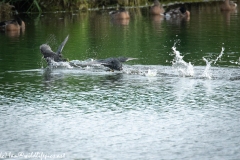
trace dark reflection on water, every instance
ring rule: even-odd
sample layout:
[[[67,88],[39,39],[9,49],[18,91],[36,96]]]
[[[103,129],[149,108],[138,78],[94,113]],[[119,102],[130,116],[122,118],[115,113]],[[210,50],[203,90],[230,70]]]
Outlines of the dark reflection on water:
[[[86,13],[45,13],[35,18],[23,17],[27,25],[25,32],[12,36],[2,33],[0,35],[0,128],[1,135],[0,142],[0,153],[12,152],[12,154],[38,152],[46,154],[65,154],[65,159],[200,159],[239,159],[240,142],[239,111],[239,77],[239,25],[238,11],[232,12],[220,12],[218,1],[210,4],[203,3],[186,4],[191,12],[191,17],[189,21],[179,20],[175,21],[149,15],[148,8],[130,9],[131,19],[127,21],[111,21],[107,11],[90,11]],[[122,72],[106,72],[104,68],[69,68],[47,69],[39,51],[39,46],[43,43],[49,43],[55,51],[62,40],[69,34],[70,38],[63,51],[63,55],[71,60],[86,60],[90,58],[104,58],[112,56],[131,56],[139,59],[124,64]],[[172,49],[176,41],[176,50],[180,52],[185,62],[193,64],[194,76],[180,75],[178,68],[171,67],[175,56]],[[210,68],[207,68],[203,57],[212,62]],[[214,64],[224,46],[223,56]],[[203,74],[208,73],[209,77]]]

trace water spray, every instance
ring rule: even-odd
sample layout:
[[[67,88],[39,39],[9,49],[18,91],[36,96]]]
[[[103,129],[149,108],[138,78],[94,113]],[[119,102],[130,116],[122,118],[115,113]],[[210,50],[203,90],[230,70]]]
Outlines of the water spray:
[[[212,62],[215,62],[212,64],[216,64],[217,61],[221,58],[224,53],[224,47],[222,47],[222,50],[218,57],[213,61],[212,61],[213,60],[209,61],[205,58],[203,56],[203,60],[206,62],[206,66],[204,71],[202,75],[202,77],[204,77],[208,79],[211,79],[212,77],[212,75],[210,71],[211,66]]]
[[[223,47],[222,46],[222,51],[221,52],[214,62],[214,64],[221,58],[224,52],[222,52],[226,49]]]
[[[174,60],[172,62],[172,66],[177,69],[177,70],[179,73],[179,75],[184,76],[194,76],[194,69],[192,64],[191,63],[191,62],[188,63],[183,60],[183,57],[185,56],[181,56],[180,52],[176,50],[176,46],[175,48],[176,42],[172,48],[173,52],[174,52],[175,56]]]

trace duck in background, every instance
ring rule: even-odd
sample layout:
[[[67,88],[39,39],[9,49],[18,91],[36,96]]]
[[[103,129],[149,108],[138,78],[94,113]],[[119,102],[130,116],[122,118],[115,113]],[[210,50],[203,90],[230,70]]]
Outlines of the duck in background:
[[[228,11],[235,10],[237,6],[237,4],[232,1],[228,0],[226,0],[221,4],[220,9],[224,11]]]
[[[120,7],[119,10],[111,11],[110,10],[109,14],[111,17],[111,21],[115,24],[121,25],[125,26],[129,24],[130,18],[129,12],[124,8],[122,7]]]
[[[130,19],[130,16],[128,11],[124,8],[120,7],[119,10],[109,12],[110,15],[112,19],[116,20],[125,19]]]
[[[166,11],[164,9],[158,0],[154,0],[154,2],[153,6],[151,6],[150,10],[150,14],[153,15],[160,15],[164,13]]]
[[[4,21],[0,22],[0,30],[5,31],[18,31],[22,29],[23,30],[25,30],[25,25],[24,21],[20,18],[18,13],[15,9],[14,14],[15,12],[14,19],[6,21]]]
[[[164,15],[167,19],[174,18],[186,18],[184,19],[189,20],[190,18],[190,13],[186,8],[185,6],[182,6],[175,9],[172,9],[167,12],[164,13]]]

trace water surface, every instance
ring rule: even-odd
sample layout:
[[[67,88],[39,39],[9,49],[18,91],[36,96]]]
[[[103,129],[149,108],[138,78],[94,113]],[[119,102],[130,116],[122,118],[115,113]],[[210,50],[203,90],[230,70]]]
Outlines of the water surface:
[[[11,153],[17,156],[21,152],[27,154],[40,152],[46,155],[63,155],[64,159],[239,159],[240,141],[239,112],[240,84],[238,79],[240,50],[239,25],[240,21],[238,10],[234,12],[220,12],[218,3],[199,4],[195,3],[187,5],[191,13],[190,21],[178,20],[166,20],[161,17],[153,17],[149,15],[147,8],[139,8],[130,9],[131,20],[121,22],[111,21],[107,11],[90,11],[86,13],[44,13],[40,16],[34,15],[30,16],[22,15],[27,25],[24,33],[0,33],[0,123],[0,153],[3,155]],[[69,33],[69,40],[63,51],[63,55],[70,60],[80,60],[84,61],[90,58],[96,59],[122,56],[133,57],[138,59],[124,64],[123,71],[107,72],[104,67],[71,68],[63,67],[50,70],[42,58],[38,47],[44,43],[48,43],[55,50]],[[16,157],[21,160],[25,157]]]

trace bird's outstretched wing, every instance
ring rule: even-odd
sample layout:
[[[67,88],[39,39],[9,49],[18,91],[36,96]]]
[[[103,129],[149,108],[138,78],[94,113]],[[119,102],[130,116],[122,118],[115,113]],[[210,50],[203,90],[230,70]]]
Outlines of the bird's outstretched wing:
[[[46,44],[42,44],[40,47],[40,50],[45,59],[48,61],[48,59],[51,59],[55,61],[55,62],[66,61],[65,59],[61,59],[63,58],[59,55],[61,54],[56,54],[56,53],[52,51],[50,46]]]
[[[121,62],[123,63],[124,62],[137,59],[139,58],[135,58],[121,57],[116,58]]]
[[[67,41],[68,41],[69,35],[68,35],[61,44],[58,48],[58,51],[57,49],[56,54],[61,54],[62,51]]]

